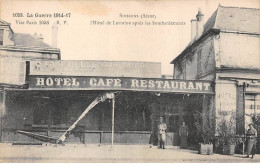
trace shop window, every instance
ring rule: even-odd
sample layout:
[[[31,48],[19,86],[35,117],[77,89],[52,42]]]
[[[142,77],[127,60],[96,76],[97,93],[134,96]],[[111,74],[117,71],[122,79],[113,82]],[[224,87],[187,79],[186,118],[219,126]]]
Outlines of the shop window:
[[[167,127],[169,132],[178,132],[178,131],[180,124],[180,118],[179,114],[174,114],[170,116],[169,119],[169,126]]]
[[[67,113],[61,111],[57,109],[56,109],[52,111],[51,116],[53,117],[52,120],[52,124],[54,125],[58,125],[62,124],[62,123],[63,118],[64,120],[63,115]]]
[[[151,114],[148,108],[145,108],[143,111],[143,130],[148,131],[152,130],[151,129]]]
[[[0,45],[3,45],[3,38],[4,30],[2,29],[0,29]]]
[[[131,111],[129,127],[130,132],[131,131],[135,131],[142,130],[143,128],[143,116],[142,111],[137,109],[138,108],[133,108]]]
[[[139,105],[135,107],[133,107],[129,110],[127,119],[123,120],[125,121],[129,121],[128,126],[125,126],[126,128],[120,130],[138,131],[150,131],[151,129],[151,114],[148,108],[143,105]],[[123,121],[122,123],[124,123]]]
[[[47,125],[48,123],[48,110],[47,110],[38,109],[34,110],[33,120],[33,124],[40,125]]]
[[[63,112],[58,109],[56,109],[53,105],[49,105],[45,102],[47,101],[40,101],[42,102],[37,102],[37,105],[34,110],[33,117],[33,124],[36,125],[41,125],[37,127],[47,127],[47,125],[59,125],[62,124],[63,116],[64,116],[64,112]],[[51,126],[53,127],[55,126]]]

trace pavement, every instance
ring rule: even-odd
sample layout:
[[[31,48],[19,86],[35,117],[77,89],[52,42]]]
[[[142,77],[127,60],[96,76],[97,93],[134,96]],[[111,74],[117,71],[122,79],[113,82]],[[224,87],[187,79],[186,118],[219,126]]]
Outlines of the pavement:
[[[157,147],[148,145],[114,145],[112,148],[111,145],[105,145],[91,144],[87,145],[81,144],[65,144],[65,146],[51,144],[35,145],[15,145],[4,143],[0,143],[0,163],[69,163],[115,163],[185,163],[260,163],[260,154],[255,155],[255,159],[245,158],[244,159],[245,155],[236,154],[234,155],[223,155],[219,154],[207,155],[200,155],[197,151],[185,149],[181,149],[174,147],[166,147],[166,149],[158,149]]]

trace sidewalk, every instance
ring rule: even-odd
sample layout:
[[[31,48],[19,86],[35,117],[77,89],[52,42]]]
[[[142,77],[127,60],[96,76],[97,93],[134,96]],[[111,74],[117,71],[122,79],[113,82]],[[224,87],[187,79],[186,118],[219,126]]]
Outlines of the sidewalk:
[[[1,143],[0,146],[0,162],[15,162],[22,163],[26,162],[30,163],[41,162],[67,162],[81,163],[88,162],[129,162],[159,162],[163,163],[167,162],[194,163],[202,162],[207,163],[216,163],[223,162],[228,163],[232,162],[241,163],[239,162],[260,163],[260,155],[255,155],[254,159],[242,158],[246,155],[241,155],[237,154],[233,155],[222,155],[218,154],[208,155],[200,155],[196,151],[184,149],[178,149],[168,148],[163,150],[153,146],[151,149],[149,145],[114,145],[112,149],[110,145],[99,145],[67,144],[63,146],[51,144],[37,145],[17,145],[5,144]]]

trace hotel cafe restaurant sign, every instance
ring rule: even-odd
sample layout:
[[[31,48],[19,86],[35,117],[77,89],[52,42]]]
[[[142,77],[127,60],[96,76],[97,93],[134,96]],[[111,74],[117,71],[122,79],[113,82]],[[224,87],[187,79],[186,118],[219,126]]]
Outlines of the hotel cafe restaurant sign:
[[[143,91],[168,92],[185,93],[201,93],[208,94],[213,93],[211,83],[210,81],[194,80],[185,80],[163,79],[161,78],[160,63],[136,62],[118,62],[96,61],[30,61],[29,89],[42,90],[120,90]],[[72,63],[77,63],[76,65]]]

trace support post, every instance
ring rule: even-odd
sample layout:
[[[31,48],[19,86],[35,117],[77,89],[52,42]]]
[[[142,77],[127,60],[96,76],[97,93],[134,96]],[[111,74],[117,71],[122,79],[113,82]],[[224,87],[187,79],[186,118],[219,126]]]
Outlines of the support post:
[[[243,133],[246,134],[245,121],[245,95],[246,85],[244,81],[243,84],[243,130],[244,128]]]
[[[102,144],[103,132],[102,130],[100,133],[100,144]]]
[[[47,126],[48,124],[46,135],[49,136],[50,136],[51,129],[52,125],[52,109],[51,107],[48,111],[48,122]]]
[[[112,135],[111,142],[111,146],[113,146],[114,142],[114,113],[115,101],[115,97],[113,97],[112,100]]]
[[[243,133],[247,134],[246,133],[245,122],[245,93],[246,85],[244,81],[243,86]],[[243,141],[243,151],[242,153],[244,156],[245,152],[245,146]]]

